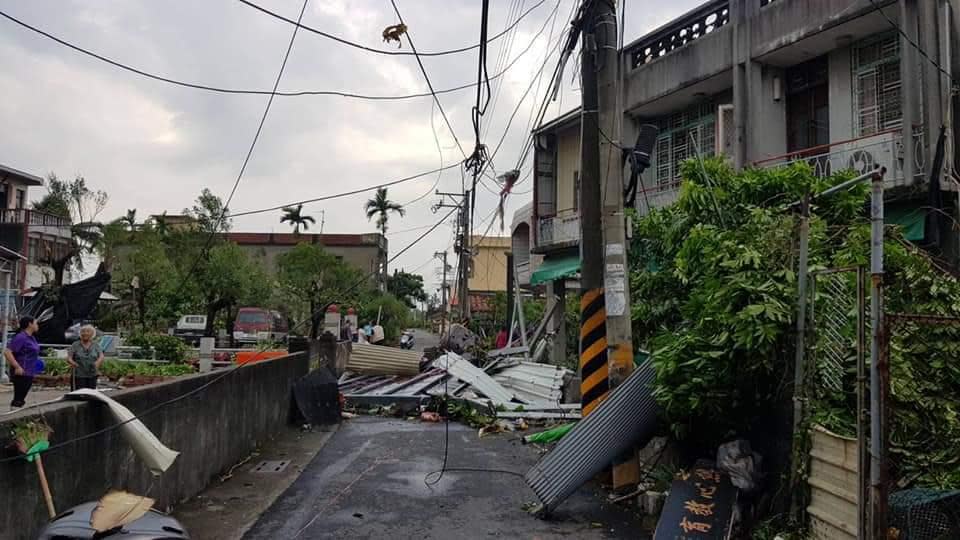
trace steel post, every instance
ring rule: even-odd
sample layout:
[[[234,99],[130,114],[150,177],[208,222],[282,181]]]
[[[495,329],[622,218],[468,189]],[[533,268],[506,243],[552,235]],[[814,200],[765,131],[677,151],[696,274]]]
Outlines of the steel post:
[[[884,231],[884,189],[882,175],[878,175],[872,180],[871,203],[871,352],[870,373],[870,503],[869,524],[870,538],[886,538],[886,497],[885,466],[886,456],[884,394],[882,375],[885,366],[881,366],[882,357],[881,350],[884,345],[884,325],[882,304]]]

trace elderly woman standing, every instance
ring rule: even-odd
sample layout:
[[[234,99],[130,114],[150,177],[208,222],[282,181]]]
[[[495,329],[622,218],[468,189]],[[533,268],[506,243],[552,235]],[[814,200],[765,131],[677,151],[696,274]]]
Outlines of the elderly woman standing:
[[[71,383],[72,390],[83,388],[96,389],[97,383],[98,371],[104,360],[104,356],[99,344],[92,339],[96,336],[96,329],[91,325],[83,325],[80,330],[80,339],[72,344],[68,352],[67,360],[73,370],[73,375]]]

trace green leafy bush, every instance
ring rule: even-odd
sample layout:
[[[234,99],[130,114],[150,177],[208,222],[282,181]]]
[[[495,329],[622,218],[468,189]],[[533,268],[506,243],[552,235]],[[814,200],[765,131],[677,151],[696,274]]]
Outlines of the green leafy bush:
[[[145,334],[134,334],[127,340],[127,344],[131,346],[136,346],[141,348],[138,355],[144,358],[152,358],[152,352],[155,351],[157,360],[163,360],[173,362],[181,362],[186,359],[189,348],[185,342],[177,337],[164,334],[147,333]]]
[[[815,178],[805,163],[774,170],[749,170],[736,174],[716,159],[703,164],[689,160],[683,167],[684,184],[677,204],[635,220],[630,255],[633,329],[636,345],[652,350],[656,377],[654,393],[674,434],[708,449],[730,437],[754,433],[764,440],[788,423],[794,366],[795,343],[797,218],[785,207],[808,191],[814,194],[849,177]],[[914,485],[947,489],[960,487],[960,421],[955,400],[960,391],[960,326],[911,325],[900,325],[891,335],[891,450],[898,478]],[[960,282],[937,267],[936,262],[903,239],[895,227],[888,227],[885,242],[885,305],[886,311],[960,317]],[[866,185],[816,201],[810,210],[810,269],[869,264],[869,231]],[[811,420],[840,433],[854,432],[854,369],[843,384],[850,392],[830,392],[812,383]],[[853,325],[841,331],[851,344],[856,343]]]

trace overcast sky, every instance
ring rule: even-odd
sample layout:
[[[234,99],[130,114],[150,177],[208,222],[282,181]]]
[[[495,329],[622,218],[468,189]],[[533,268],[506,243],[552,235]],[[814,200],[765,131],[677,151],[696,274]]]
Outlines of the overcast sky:
[[[42,176],[52,171],[67,179],[82,173],[91,187],[108,191],[110,200],[102,219],[112,219],[135,207],[140,218],[163,212],[180,213],[205,186],[225,199],[236,178],[268,97],[261,95],[228,95],[178,87],[146,79],[80,54],[0,18],[0,163]],[[179,80],[233,88],[270,90],[294,27],[233,0],[86,0],[0,0],[2,11],[82,47],[131,66]],[[364,101],[328,96],[276,97],[252,159],[230,207],[236,213],[356,189],[437,168],[441,162],[431,127],[432,100]],[[352,48],[300,30],[280,85],[281,90],[333,90],[372,94],[424,93],[426,85],[413,56],[383,56]],[[438,51],[475,44],[479,37],[480,0],[396,0],[418,51]],[[374,48],[395,48],[380,41],[383,28],[397,22],[388,0],[310,0],[303,23]],[[489,129],[484,142],[493,150],[505,130],[507,120],[565,27],[574,0],[560,0],[550,45],[551,24],[506,74],[498,98],[483,121]],[[308,205],[304,211],[316,218],[318,232],[323,211],[326,233],[374,232],[361,209],[369,193]],[[699,4],[699,0],[627,1],[627,43]],[[420,235],[441,216],[429,209],[438,199],[430,195],[407,207],[407,217],[390,216],[390,252],[394,254]],[[557,0],[547,0],[520,23],[514,36],[490,43],[488,67],[492,75],[505,45],[511,61],[527,47],[551,15]],[[452,245],[452,228],[444,224],[391,265],[423,274],[433,289],[438,281],[431,255]],[[422,60],[437,90],[476,81],[476,51]],[[537,97],[532,90],[523,103],[495,160],[498,172],[513,167],[527,134],[531,108],[539,104],[555,60],[552,56]],[[475,98],[473,89],[442,95],[440,100],[464,149],[469,153],[474,143],[469,112]],[[234,219],[233,230],[248,232],[289,232],[278,211]],[[431,191],[437,178],[430,176],[389,188],[390,199],[404,204]],[[562,97],[549,108],[548,120],[580,103],[571,62],[564,79]],[[445,166],[463,158],[438,112],[433,115]],[[498,33],[506,26],[514,2],[491,1],[490,35]],[[302,4],[300,0],[256,0],[261,5],[295,20]],[[518,186],[506,209],[507,235],[513,211],[532,199],[530,180]],[[479,187],[477,225],[495,209],[497,196]],[[443,173],[438,188],[446,191],[460,190],[461,174],[455,169]],[[41,198],[43,189],[33,189],[30,200]],[[527,9],[537,0],[521,1]]]

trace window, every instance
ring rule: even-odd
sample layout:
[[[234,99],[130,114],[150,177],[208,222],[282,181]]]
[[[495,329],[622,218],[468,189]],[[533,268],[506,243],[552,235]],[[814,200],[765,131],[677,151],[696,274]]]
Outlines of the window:
[[[899,38],[895,32],[878,38],[871,39],[854,46],[852,53],[853,79],[854,87],[855,124],[858,136],[865,136],[900,127],[902,118],[902,110]]]
[[[573,208],[574,212],[579,212],[580,202],[581,187],[579,171],[573,171]]]
[[[672,189],[680,180],[680,166],[685,159],[697,157],[698,153],[702,157],[714,156],[715,150],[715,112],[713,103],[703,103],[657,121],[660,132],[654,153],[656,161],[655,166],[657,186],[661,189]]]
[[[20,209],[25,207],[25,198],[26,194],[25,190],[17,189],[16,192],[16,208]]]

